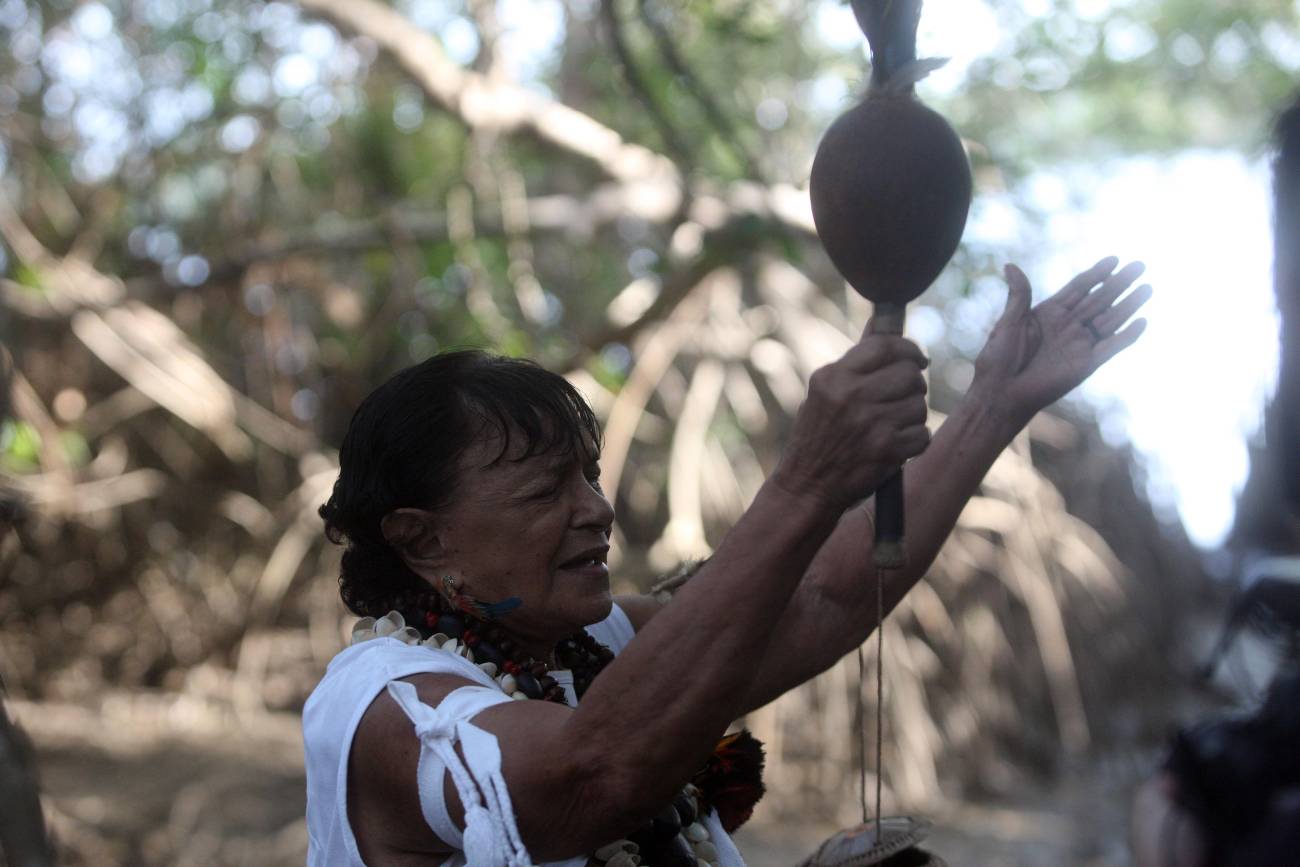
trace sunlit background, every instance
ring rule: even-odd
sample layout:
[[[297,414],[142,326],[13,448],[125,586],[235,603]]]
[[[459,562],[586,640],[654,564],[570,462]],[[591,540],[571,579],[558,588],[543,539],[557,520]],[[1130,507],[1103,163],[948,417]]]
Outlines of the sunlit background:
[[[1054,289],[1103,254],[1143,260],[1149,267],[1143,279],[1159,291],[1143,312],[1151,327],[1141,343],[1090,381],[1083,392],[1102,411],[1103,429],[1111,443],[1131,441],[1145,459],[1151,496],[1171,517],[1177,514],[1195,543],[1209,550],[1223,542],[1232,524],[1234,503],[1248,472],[1247,442],[1259,433],[1264,405],[1276,378],[1278,325],[1272,292],[1268,167],[1257,153],[1207,149],[1156,157],[1117,155],[1101,164],[1056,165],[1023,179],[1028,205],[1047,215],[1044,226],[1029,226],[1015,203],[997,200],[977,203],[968,233],[989,244],[1018,252],[1036,267],[1038,290]],[[1012,48],[990,4],[965,0],[931,0],[918,39],[921,54],[950,60],[923,85],[922,92],[944,96],[958,91],[972,62]],[[511,0],[499,5],[507,61],[515,77],[538,88],[564,34],[561,3]],[[1158,36],[1144,25],[1112,15],[1133,3],[1086,0],[1072,4],[1081,20],[1105,26],[1079,30],[1076,39],[1096,46],[1104,34],[1106,56],[1119,63],[1155,50]],[[439,31],[452,58],[468,63],[479,50],[474,27],[436,2],[412,4],[415,19]],[[846,3],[820,2],[811,16],[815,33],[830,48],[867,55],[865,42]],[[848,106],[855,83],[829,72],[805,83],[800,94],[814,114],[829,119]],[[1260,30],[1262,44],[1285,69],[1300,70],[1300,37],[1278,21]],[[1228,75],[1245,60],[1246,42],[1230,30],[1211,47],[1212,61]],[[982,334],[1005,299],[987,286],[976,308],[964,311]],[[787,116],[786,102],[771,97],[755,106],[757,123],[780,128]],[[1207,57],[1194,39],[1174,40],[1173,55],[1189,67],[1202,67]],[[947,338],[938,320],[924,315],[915,337],[927,346]],[[1060,59],[1032,72],[1061,86],[1068,81],[1069,68]],[[1041,0],[1020,4],[1025,16],[1049,18],[1057,3]],[[317,74],[305,63],[283,73],[304,78],[287,87],[299,88]]]
[[[811,371],[857,338],[868,311],[834,274],[812,235],[805,182],[819,135],[863,91],[869,54],[848,6],[836,0],[307,0],[300,3],[202,0],[0,1],[0,339],[13,358],[12,417],[0,427],[0,517],[25,510],[24,526],[0,545],[0,667],[11,711],[34,737],[50,824],[69,864],[302,864],[301,704],[352,623],[337,598],[338,549],[323,542],[316,510],[337,474],[337,448],[353,408],[386,375],[443,348],[473,345],[534,358],[582,387],[606,427],[605,477],[619,507],[614,569],[620,589],[644,589],[683,559],[708,555],[773,466]],[[996,464],[935,567],[887,623],[887,801],[940,818],[936,847],[954,865],[1128,865],[1124,815],[1131,786],[1154,766],[1170,725],[1225,698],[1190,685],[1243,553],[1227,544],[1277,373],[1279,324],[1273,300],[1269,128],[1300,76],[1300,3],[1131,0],[928,0],[919,53],[949,59],[917,89],[961,133],[971,158],[977,192],[962,249],[909,314],[909,333],[930,352],[935,413],[948,412],[969,383],[973,359],[1006,299],[1001,264],[1021,263],[1042,297],[1107,253],[1146,262],[1146,336],[1036,423]],[[769,795],[741,842],[753,865],[793,863],[835,825],[856,820],[858,671],[851,660],[746,720],[769,745]]]

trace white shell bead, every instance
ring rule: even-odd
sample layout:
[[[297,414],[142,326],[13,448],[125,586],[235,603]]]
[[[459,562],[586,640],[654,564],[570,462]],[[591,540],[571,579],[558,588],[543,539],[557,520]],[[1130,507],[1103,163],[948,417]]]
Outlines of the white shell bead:
[[[420,639],[418,631],[412,627],[406,626],[391,635],[408,645],[414,645],[419,643]]]
[[[527,695],[521,691],[515,691],[511,696],[512,699],[517,700],[527,700]]]
[[[485,672],[488,677],[495,677],[497,673],[497,668],[495,664],[491,662],[486,662],[479,664],[479,668]]]
[[[596,850],[594,856],[602,861],[606,861],[615,855],[626,850],[626,846],[630,844],[630,841],[624,840],[619,840],[606,845]]]
[[[701,823],[696,822],[687,827],[683,832],[687,839],[693,843],[704,841],[708,840],[709,836],[708,832]]]
[[[374,636],[375,617],[366,617],[361,619],[353,626],[351,634],[353,641],[365,640]]]
[[[427,640],[439,647],[440,647],[450,639],[448,635],[441,633],[435,633]]]
[[[620,851],[606,861],[606,867],[637,867],[640,863],[640,857],[625,851]]]
[[[456,639],[448,639],[448,641],[441,646],[441,649],[445,651],[453,654],[458,652],[460,645]]]
[[[502,689],[505,693],[512,695],[517,689],[517,682],[512,674],[506,673],[500,678],[499,682]]]
[[[406,625],[401,614],[395,611],[392,611],[376,621],[374,630],[377,636],[387,636],[400,630]]]
[[[715,845],[710,840],[704,840],[693,844],[694,852],[697,858],[703,861],[710,862],[717,860],[719,856]]]

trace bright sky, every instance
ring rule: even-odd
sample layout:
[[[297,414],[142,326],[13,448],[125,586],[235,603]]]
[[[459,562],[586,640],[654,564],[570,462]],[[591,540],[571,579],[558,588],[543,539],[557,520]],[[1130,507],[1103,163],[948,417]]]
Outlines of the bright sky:
[[[1079,209],[1061,208],[1049,223],[1050,253],[1041,272],[1043,287],[1059,286],[1081,267],[1108,253],[1144,261],[1148,267],[1143,279],[1157,291],[1142,313],[1150,325],[1139,343],[1097,372],[1081,391],[1102,410],[1103,431],[1111,441],[1131,440],[1143,457],[1149,476],[1148,491],[1158,503],[1174,503],[1192,540],[1208,548],[1220,543],[1231,526],[1235,497],[1248,473],[1247,440],[1260,429],[1264,402],[1274,387],[1278,358],[1278,322],[1272,296],[1269,178],[1266,164],[1249,164],[1236,154],[1191,151],[1166,162],[1148,158],[1133,159],[1068,179],[1071,187],[1093,190],[1089,202]],[[1066,184],[1053,177],[1036,184],[1035,194],[1050,199],[1059,196]]]

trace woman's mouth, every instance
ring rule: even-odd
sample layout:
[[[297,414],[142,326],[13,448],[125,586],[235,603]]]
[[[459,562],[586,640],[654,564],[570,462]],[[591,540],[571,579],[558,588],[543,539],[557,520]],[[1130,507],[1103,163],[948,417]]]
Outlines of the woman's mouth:
[[[607,544],[585,550],[559,564],[558,569],[564,571],[576,573],[585,577],[608,577],[607,557],[609,548]]]

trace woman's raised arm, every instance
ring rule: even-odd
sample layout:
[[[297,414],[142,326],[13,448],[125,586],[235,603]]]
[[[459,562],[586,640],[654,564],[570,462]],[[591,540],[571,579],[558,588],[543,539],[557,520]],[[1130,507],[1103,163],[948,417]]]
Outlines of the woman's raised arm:
[[[887,614],[928,570],[993,461],[1037,412],[1066,394],[1143,333],[1143,319],[1123,326],[1152,295],[1148,285],[1124,294],[1144,270],[1139,262],[1115,271],[1118,261],[1110,256],[1076,276],[1060,292],[1031,307],[1031,286],[1015,265],[1007,265],[1008,298],[1006,308],[977,359],[971,389],[938,430],[926,452],[908,464],[905,479],[907,567],[885,572],[884,605]],[[813,562],[782,621],[781,653],[770,652],[762,667],[769,675],[757,685],[745,704],[754,710],[826,669],[869,637],[876,623],[876,570],[872,564],[870,504],[848,511]]]

